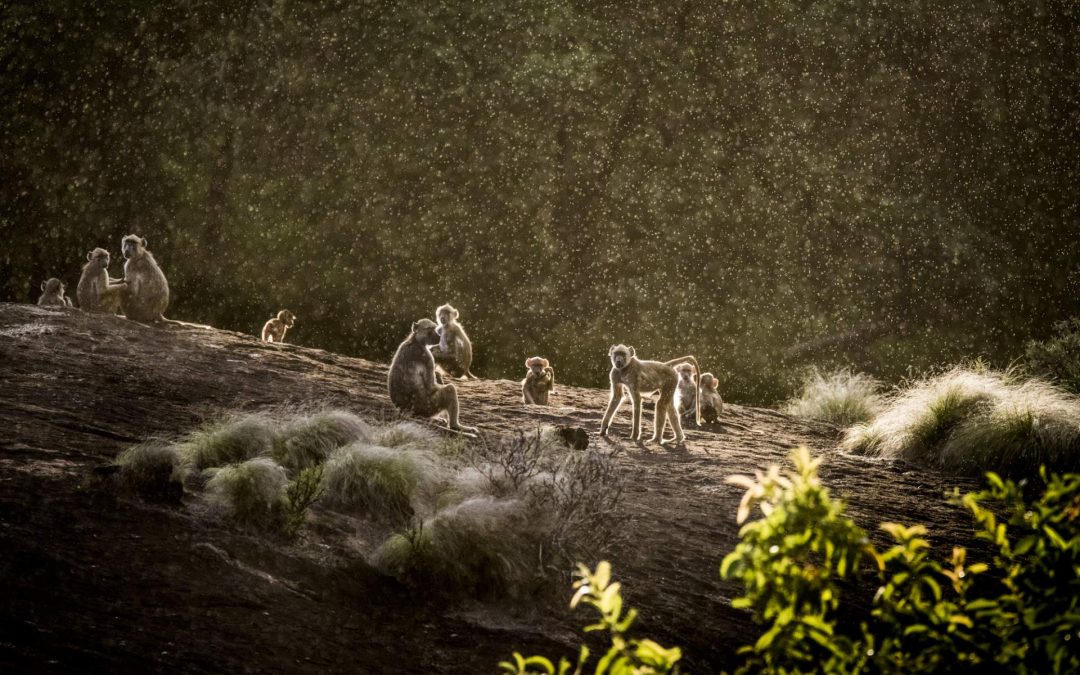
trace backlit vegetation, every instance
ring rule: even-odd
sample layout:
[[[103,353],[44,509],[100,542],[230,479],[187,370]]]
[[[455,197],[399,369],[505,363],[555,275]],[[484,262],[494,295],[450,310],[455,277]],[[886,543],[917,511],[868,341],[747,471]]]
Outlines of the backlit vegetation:
[[[784,411],[795,416],[821,420],[843,426],[869,420],[880,411],[883,402],[880,393],[881,384],[869,375],[843,370],[825,374],[813,368],[805,377],[798,395],[784,406]]]

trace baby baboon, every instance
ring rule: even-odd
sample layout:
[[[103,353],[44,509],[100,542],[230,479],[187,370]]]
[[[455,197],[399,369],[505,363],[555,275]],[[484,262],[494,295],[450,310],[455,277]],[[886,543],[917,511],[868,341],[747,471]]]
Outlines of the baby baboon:
[[[633,422],[631,438],[636,441],[641,438],[641,416],[642,396],[656,390],[661,393],[656,403],[654,433],[650,441],[663,443],[662,437],[665,427],[670,423],[674,432],[676,445],[684,443],[684,433],[673,401],[680,376],[671,365],[689,361],[697,369],[696,357],[688,356],[665,362],[639,360],[633,347],[620,345],[610,347],[609,354],[612,365],[610,376],[611,389],[609,402],[601,425],[600,436],[606,436],[612,419],[627,391],[630,396],[633,407]],[[700,413],[697,418],[700,424]]]
[[[110,254],[105,249],[96,248],[87,254],[87,262],[84,266],[77,288],[77,297],[79,301],[80,308],[88,312],[99,312],[115,314],[120,311],[122,289],[127,285],[122,279],[111,278],[107,272],[110,261]]]
[[[295,323],[295,316],[288,310],[283,309],[277,313],[276,318],[272,318],[265,323],[261,335],[262,341],[269,342],[282,343],[287,329],[292,327]]]
[[[709,423],[715,423],[718,419],[719,415],[723,413],[723,401],[721,395],[717,392],[718,381],[716,377],[710,373],[705,373],[700,376],[701,389],[700,393],[701,405],[701,413],[704,420]]]
[[[57,278],[51,278],[42,282],[40,287],[43,292],[36,303],[42,306],[49,306],[72,307],[71,300],[64,295],[65,287],[63,283]]]
[[[698,387],[695,376],[696,372],[692,364],[684,362],[676,365],[675,369],[679,376],[679,380],[674,399],[677,412],[684,421],[691,421],[697,405],[697,391]]]
[[[122,240],[122,253],[126,260],[124,268],[124,279],[126,285],[121,294],[121,306],[126,317],[131,320],[143,322],[155,322],[164,319],[163,314],[169,302],[169,290],[166,278],[150,252],[146,248],[147,240],[134,235],[127,235]]]
[[[389,396],[394,405],[400,409],[422,417],[433,417],[444,411],[447,413],[449,429],[476,434],[476,428],[459,425],[459,406],[456,388],[452,384],[440,385],[435,381],[435,361],[429,347],[437,345],[440,339],[436,324],[428,319],[422,319],[412,324],[411,333],[397,349],[389,369],[388,378]]]
[[[522,382],[523,403],[528,404],[548,405],[549,393],[553,391],[554,383],[554,371],[548,360],[536,355],[526,360],[527,375]]]
[[[457,320],[459,312],[449,304],[445,304],[437,308],[436,315],[440,339],[437,346],[432,346],[431,351],[438,366],[453,378],[478,379],[470,371],[472,359],[472,345],[462,326]]]

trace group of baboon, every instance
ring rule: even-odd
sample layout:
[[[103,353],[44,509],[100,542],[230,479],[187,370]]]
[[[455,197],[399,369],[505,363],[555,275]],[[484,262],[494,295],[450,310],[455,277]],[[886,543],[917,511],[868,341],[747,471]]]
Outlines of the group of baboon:
[[[471,372],[472,344],[459,320],[459,311],[447,303],[436,308],[436,322],[426,318],[413,322],[410,333],[397,349],[388,372],[388,388],[391,401],[399,409],[424,418],[446,414],[450,430],[474,435],[476,428],[460,425],[457,389],[443,378],[477,379]],[[638,359],[633,347],[619,345],[609,348],[611,393],[599,432],[605,437],[615,412],[627,396],[632,402],[632,440],[640,441],[642,398],[658,391],[652,442],[664,443],[665,428],[671,425],[676,445],[684,442],[682,419],[693,419],[696,424],[716,422],[724,406],[717,388],[717,379],[710,373],[701,373],[694,355],[662,362]],[[110,253],[98,247],[87,253],[76,293],[81,310],[124,315],[138,322],[161,322],[169,301],[169,284],[153,256],[146,248],[147,240],[134,234],[122,238],[122,252],[125,259],[123,279],[112,278],[108,273]],[[523,404],[547,405],[554,388],[554,369],[546,358],[535,356],[525,360],[526,374],[521,383]],[[281,310],[262,327],[261,339],[267,342],[282,343],[287,329],[293,327],[297,318],[288,310]],[[55,277],[43,282],[38,305],[73,306],[62,282]]]

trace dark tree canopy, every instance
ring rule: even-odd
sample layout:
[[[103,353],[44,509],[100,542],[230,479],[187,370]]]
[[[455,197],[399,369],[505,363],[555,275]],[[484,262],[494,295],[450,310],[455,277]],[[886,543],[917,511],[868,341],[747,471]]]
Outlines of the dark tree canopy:
[[[119,239],[132,231],[147,237],[174,290],[168,316],[253,333],[283,306],[299,317],[293,340],[385,361],[413,322],[447,300],[457,306],[476,346],[475,373],[520,378],[525,356],[546,355],[567,383],[602,384],[609,343],[632,343],[644,357],[667,358],[693,351],[735,401],[770,402],[785,394],[794,368],[810,362],[851,364],[886,377],[971,355],[1006,362],[1059,319],[1080,313],[1078,7],[1074,2],[798,3],[781,0],[634,2],[547,0],[512,2],[83,2],[8,2],[0,13],[0,262],[0,300],[31,301],[41,280],[56,275],[73,287],[86,251],[103,245],[119,260]]]

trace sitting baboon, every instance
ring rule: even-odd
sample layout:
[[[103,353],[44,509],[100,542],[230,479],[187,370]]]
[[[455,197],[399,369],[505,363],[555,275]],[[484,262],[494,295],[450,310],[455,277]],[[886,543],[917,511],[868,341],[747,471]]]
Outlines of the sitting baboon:
[[[679,376],[679,380],[676,391],[674,400],[677,412],[684,421],[691,421],[697,405],[697,389],[696,372],[693,365],[684,362],[676,365],[675,369]]]
[[[449,429],[475,434],[476,428],[459,425],[459,406],[456,388],[452,384],[440,385],[435,380],[435,362],[429,347],[437,345],[440,339],[436,324],[428,319],[422,319],[412,324],[410,335],[399,346],[390,365],[388,376],[388,387],[390,399],[397,408],[422,417],[433,417],[444,411],[447,415]]]
[[[656,403],[654,431],[651,441],[663,443],[663,431],[669,423],[675,434],[674,442],[681,445],[684,441],[684,433],[673,401],[679,377],[672,365],[688,361],[697,368],[696,357],[688,356],[665,362],[639,360],[633,347],[619,344],[610,347],[609,354],[612,365],[609,375],[611,386],[609,402],[600,429],[600,436],[606,436],[612,418],[628,391],[633,407],[633,420],[631,438],[637,442],[641,436],[641,408],[643,395],[659,389],[660,394]],[[700,412],[697,419],[700,424]]]
[[[110,262],[110,254],[105,249],[96,248],[87,254],[87,263],[83,266],[82,273],[77,288],[77,296],[81,310],[89,312],[99,312],[115,314],[121,310],[121,295],[126,284],[125,280],[109,277],[108,270]]]
[[[554,371],[548,360],[537,356],[526,359],[527,374],[522,383],[523,403],[529,404],[548,405],[549,393],[553,391],[554,385]]]
[[[40,287],[43,292],[36,303],[42,306],[49,306],[72,307],[71,299],[65,296],[65,286],[58,278],[51,278],[42,282]]]
[[[164,319],[163,313],[169,303],[169,289],[166,278],[153,256],[146,248],[147,240],[134,235],[127,235],[122,240],[122,253],[126,260],[124,268],[124,280],[126,284],[121,294],[121,306],[126,318],[140,322],[156,322]]]
[[[478,379],[470,371],[472,359],[472,344],[462,326],[457,320],[459,316],[459,311],[447,303],[437,308],[436,315],[440,339],[437,345],[431,348],[436,364],[452,377],[467,379]]]
[[[277,313],[276,318],[272,318],[265,323],[262,332],[261,337],[262,341],[280,343],[284,342],[284,337],[287,329],[293,327],[296,319],[294,314],[287,310],[283,309]]]
[[[701,405],[701,413],[704,420],[709,423],[715,423],[718,419],[719,415],[723,413],[723,401],[721,395],[717,392],[718,380],[712,373],[703,373],[700,378],[701,389],[700,393]]]

